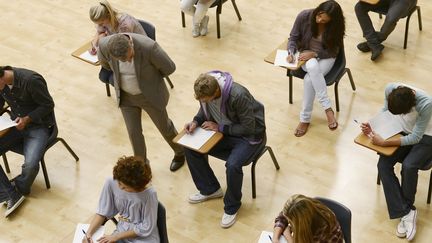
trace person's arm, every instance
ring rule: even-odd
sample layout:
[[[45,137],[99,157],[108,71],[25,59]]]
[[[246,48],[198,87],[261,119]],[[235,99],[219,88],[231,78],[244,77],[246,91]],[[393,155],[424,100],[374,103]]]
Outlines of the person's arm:
[[[416,144],[421,140],[431,120],[432,112],[432,103],[426,103],[421,109],[418,113],[418,116],[411,134],[409,134],[401,138],[401,146]]]
[[[110,235],[105,235],[98,239],[97,242],[100,243],[114,243],[120,240],[130,238],[136,238],[137,236],[137,234],[132,230],[128,230],[130,231],[125,231]]]
[[[229,125],[224,125],[218,129],[222,132],[222,133],[235,136],[241,136],[254,134],[255,130],[255,126],[254,101],[253,97],[249,94],[247,90],[243,88],[244,92],[240,95],[234,99],[233,107],[234,111],[238,117],[239,123],[233,123]],[[229,106],[229,104],[226,105]]]
[[[37,108],[29,113],[24,117],[19,117],[19,122],[25,122],[24,127],[31,122],[41,122],[43,118],[53,112],[54,106],[54,102],[49,92],[45,81],[41,75],[37,74],[33,74],[31,78],[32,79],[29,83],[28,90],[27,92],[31,95],[32,100],[37,104]]]
[[[156,43],[155,41],[150,54],[150,61],[155,68],[159,70],[163,76],[164,77],[166,77],[173,73],[176,69],[176,65],[163,49],[161,48],[157,42]]]
[[[272,241],[274,243],[279,243],[279,240],[281,236],[287,227],[288,226],[288,222],[286,218],[283,216],[282,212],[275,218],[274,225]]]
[[[300,41],[302,36],[301,27],[304,23],[306,14],[305,10],[302,10],[297,16],[294,23],[290,33],[290,36],[288,40],[287,51],[288,49],[289,53],[294,54],[297,50],[297,42]]]

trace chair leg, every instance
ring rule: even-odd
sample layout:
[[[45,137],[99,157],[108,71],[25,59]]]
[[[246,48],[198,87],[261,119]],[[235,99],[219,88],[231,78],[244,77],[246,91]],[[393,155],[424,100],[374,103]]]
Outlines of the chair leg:
[[[66,147],[70,154],[74,157],[77,162],[79,161],[79,158],[75,153],[66,142],[65,140],[59,137],[57,137],[58,141],[61,141],[64,146]]]
[[[411,14],[407,16],[405,29],[404,44],[404,49],[408,48],[407,47],[407,43],[409,28],[409,22],[412,14]]]
[[[292,75],[289,75],[290,70],[287,70],[287,74],[289,77],[289,103],[292,104],[293,104],[293,79]]]
[[[256,196],[256,186],[255,169],[256,163],[258,159],[257,160],[252,162],[251,171],[252,188],[252,196],[255,200]]]
[[[379,14],[379,19],[382,19],[382,14]]]
[[[235,1],[236,0],[231,0],[236,13],[239,20],[240,22],[242,19],[242,18],[240,14],[236,4]]]
[[[174,86],[169,77],[168,76],[166,77],[165,78],[169,85],[172,90],[174,88]]]
[[[417,8],[418,22],[419,26],[419,30],[422,31],[422,23],[421,14],[421,10],[419,6],[415,7]]]
[[[348,74],[349,79],[351,84],[352,90],[355,91],[356,89],[355,82],[354,84],[353,78],[351,72],[349,68],[345,68],[345,70]]]
[[[185,15],[183,11],[181,11],[182,25],[183,28],[187,27],[186,26],[185,19]]]
[[[220,20],[221,6],[220,9],[218,5],[217,9],[218,8],[216,13],[216,17],[217,31],[217,38],[220,39]]]
[[[5,167],[7,173],[10,173],[10,168],[9,167],[7,158],[5,153],[3,154],[2,155],[2,156]]]
[[[267,146],[266,145],[266,150],[268,150],[270,154],[271,157],[276,169],[279,170],[280,168],[280,167],[276,158],[271,147]]]
[[[107,83],[106,84],[106,92],[108,97],[110,97],[111,96],[110,89],[109,85],[111,84]]]
[[[336,111],[339,112],[340,110],[339,104],[338,89],[338,85],[340,80],[337,80],[335,83],[334,87],[335,97]]]
[[[50,183],[46,167],[45,162],[43,156],[40,163],[41,163],[41,165],[44,177],[45,182],[46,184],[46,188],[49,189],[50,189]]]
[[[380,184],[379,172],[377,175],[377,185],[381,185]]]
[[[427,204],[430,204],[431,200],[431,191],[432,187],[431,189],[432,185],[432,169],[431,171],[429,185],[427,199]]]

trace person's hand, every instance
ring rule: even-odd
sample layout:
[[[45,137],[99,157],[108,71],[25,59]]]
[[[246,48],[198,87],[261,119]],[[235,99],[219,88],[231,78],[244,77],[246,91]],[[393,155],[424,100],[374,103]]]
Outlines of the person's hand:
[[[116,235],[106,235],[104,236],[103,236],[96,241],[99,243],[114,243],[118,240],[120,239],[117,239]]]
[[[369,137],[371,138],[372,142],[372,144],[380,146],[383,146],[384,145],[384,141],[385,141],[380,135],[375,133],[373,131],[371,132]]]
[[[288,63],[293,63],[294,61],[294,55],[292,54],[288,54],[287,59],[286,59]]]
[[[367,136],[368,136],[372,133],[372,129],[369,123],[367,122],[363,122],[365,123],[361,123],[360,127],[364,135],[365,134]]]
[[[15,121],[17,124],[16,128],[18,129],[16,130],[23,130],[27,125],[28,124],[31,122],[31,118],[28,116],[24,116],[26,117],[17,117],[15,120]]]
[[[307,61],[312,58],[315,58],[316,57],[316,53],[312,51],[302,51],[304,52],[300,53],[299,57],[299,61]]]
[[[215,131],[218,131],[218,124],[214,122],[210,121],[207,121],[205,122],[200,126],[204,129],[207,130]]]
[[[289,224],[288,227],[286,227],[282,235],[286,238],[288,243],[289,243],[293,242],[292,231],[291,232],[291,227]]]
[[[190,122],[186,124],[185,124],[184,128],[187,134],[191,134],[196,128],[197,127],[197,123],[195,121],[191,121],[193,122]]]
[[[83,240],[82,238],[82,243],[93,243],[93,241],[91,237],[87,235],[84,235]]]

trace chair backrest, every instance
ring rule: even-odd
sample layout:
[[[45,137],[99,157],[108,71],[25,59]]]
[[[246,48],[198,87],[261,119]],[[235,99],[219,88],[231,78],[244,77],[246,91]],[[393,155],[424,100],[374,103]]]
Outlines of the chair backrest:
[[[342,46],[339,51],[334,64],[330,71],[325,75],[326,83],[328,86],[331,85],[337,81],[343,76],[346,65],[346,59],[344,50],[344,46]]]
[[[209,7],[212,8],[218,6],[220,4],[222,4],[226,2],[228,0],[217,0]]]
[[[169,243],[167,230],[166,217],[166,211],[163,205],[159,202],[158,203],[157,220],[157,224],[161,243]]]
[[[351,223],[352,215],[350,209],[345,206],[342,204],[331,199],[323,198],[319,197],[315,197],[315,199],[319,200],[321,202],[334,212],[343,232],[344,238],[345,243],[351,243]]]
[[[138,20],[141,25],[146,33],[148,37],[155,41],[156,41],[156,36],[155,29],[154,25],[144,20]]]

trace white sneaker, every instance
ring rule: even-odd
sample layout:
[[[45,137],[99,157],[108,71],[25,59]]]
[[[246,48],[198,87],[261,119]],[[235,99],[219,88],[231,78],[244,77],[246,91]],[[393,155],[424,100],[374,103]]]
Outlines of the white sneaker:
[[[416,226],[417,210],[410,210],[410,211],[407,215],[403,216],[401,220],[406,230],[406,237],[408,241],[410,241],[414,238],[416,231]]]
[[[205,15],[200,24],[201,28],[200,31],[200,35],[205,36],[208,32],[208,28],[209,16]]]
[[[236,217],[237,213],[233,214],[234,215],[231,215],[224,213],[221,221],[221,224],[220,224],[222,228],[228,228],[232,226],[235,222],[236,221]]]
[[[194,204],[199,203],[212,199],[216,198],[220,198],[223,197],[223,192],[221,188],[220,187],[217,191],[209,195],[203,195],[199,192],[195,194],[190,195],[189,198],[189,203]]]
[[[401,220],[397,226],[397,228],[396,235],[400,238],[405,238],[406,236],[406,229],[404,223],[405,222]]]
[[[193,27],[192,32],[192,36],[195,38],[199,36],[200,36],[200,25],[198,24],[194,24]]]

